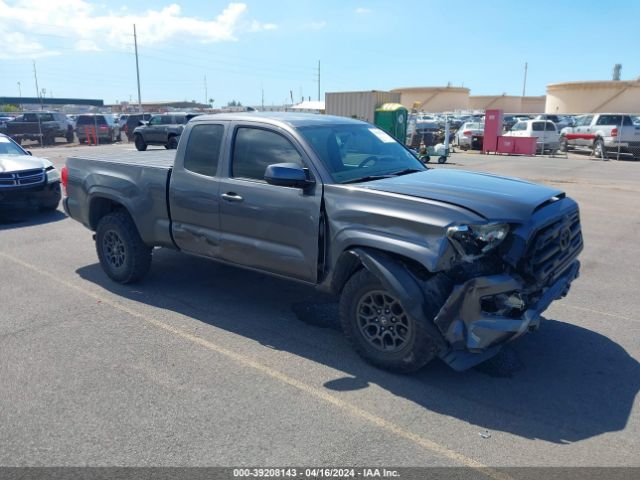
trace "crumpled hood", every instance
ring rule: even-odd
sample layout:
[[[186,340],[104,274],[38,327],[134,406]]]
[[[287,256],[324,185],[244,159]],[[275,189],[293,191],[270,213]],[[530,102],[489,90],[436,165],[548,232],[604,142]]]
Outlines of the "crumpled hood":
[[[418,173],[384,179],[358,184],[358,187],[439,201],[464,207],[488,219],[524,222],[530,217],[538,206],[563,192],[559,190],[517,179],[488,174],[438,168]]]
[[[45,168],[53,165],[49,160],[28,155],[0,155],[0,173],[9,173],[26,170]]]

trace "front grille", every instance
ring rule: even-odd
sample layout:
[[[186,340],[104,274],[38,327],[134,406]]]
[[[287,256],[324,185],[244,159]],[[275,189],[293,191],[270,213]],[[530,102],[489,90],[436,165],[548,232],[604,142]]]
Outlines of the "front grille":
[[[8,173],[0,173],[0,188],[5,188],[35,185],[44,183],[45,179],[45,169],[33,169],[23,171]]]
[[[547,284],[553,281],[572,263],[583,248],[583,242],[578,209],[571,213],[558,218],[551,223],[538,230],[535,235],[524,261],[525,274],[529,275],[539,284]]]

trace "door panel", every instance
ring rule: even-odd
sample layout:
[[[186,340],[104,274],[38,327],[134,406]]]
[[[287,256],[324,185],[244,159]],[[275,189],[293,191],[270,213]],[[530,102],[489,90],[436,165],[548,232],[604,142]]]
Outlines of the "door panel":
[[[270,128],[239,125],[235,130],[232,148],[228,158],[228,175],[220,181],[221,202],[220,207],[220,220],[222,235],[221,255],[225,260],[246,266],[315,283],[317,276],[318,234],[322,189],[319,185],[306,190],[296,188],[271,185],[264,181],[264,172],[268,165],[280,163],[296,163],[304,167],[308,164],[293,138],[283,131]]]
[[[223,179],[220,183],[220,191],[222,195],[220,206],[220,221],[222,233],[222,258],[231,262],[308,281],[315,281],[317,274],[318,244],[318,234],[321,196],[319,187],[305,194],[302,189],[276,186],[256,181],[237,179]]]

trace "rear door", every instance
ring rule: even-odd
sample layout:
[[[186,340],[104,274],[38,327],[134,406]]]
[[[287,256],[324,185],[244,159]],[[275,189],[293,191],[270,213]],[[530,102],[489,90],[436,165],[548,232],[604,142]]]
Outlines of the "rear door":
[[[225,163],[226,171],[220,182],[220,217],[222,236],[221,256],[226,261],[314,283],[317,278],[318,242],[322,189],[320,183],[308,190],[270,185],[264,181],[265,170],[268,165],[287,162],[298,163],[308,168],[312,165],[297,140],[288,132],[273,126],[266,126],[259,124],[234,124],[231,149]]]
[[[220,205],[218,167],[228,123],[223,122],[194,125],[188,134],[185,148],[181,145],[176,157],[183,159],[182,163],[176,164],[172,173],[169,191],[169,200],[172,223],[172,232],[175,243],[181,250],[213,258],[220,257]]]

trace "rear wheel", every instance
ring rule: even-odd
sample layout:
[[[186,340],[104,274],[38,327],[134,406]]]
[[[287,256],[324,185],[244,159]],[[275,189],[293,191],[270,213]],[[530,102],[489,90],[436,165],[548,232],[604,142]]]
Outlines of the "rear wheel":
[[[446,163],[447,159],[447,157],[445,156],[440,156],[438,159],[438,163],[441,164],[442,164]]]
[[[172,136],[170,137],[169,137],[167,145],[166,143],[166,148],[169,149],[177,149],[178,145],[178,140],[176,136]]]
[[[68,129],[67,133],[66,134],[66,139],[67,143],[73,143],[74,139],[74,133],[72,129]]]
[[[144,151],[147,149],[147,145],[142,136],[138,134],[139,135],[135,135],[134,140],[135,145],[137,150],[140,151]]]
[[[370,363],[378,367],[394,371],[407,372],[417,370],[433,359],[437,353],[437,347],[425,329],[423,322],[432,320],[428,319],[415,319],[408,315],[398,298],[391,292],[387,291],[378,279],[365,268],[354,274],[346,284],[340,299],[340,314],[343,331],[358,354]]]
[[[152,249],[144,244],[130,216],[125,211],[117,211],[104,216],[98,224],[96,232],[96,247],[101,266],[105,272],[112,280],[124,284],[137,281],[143,278],[149,270],[151,262]]]

